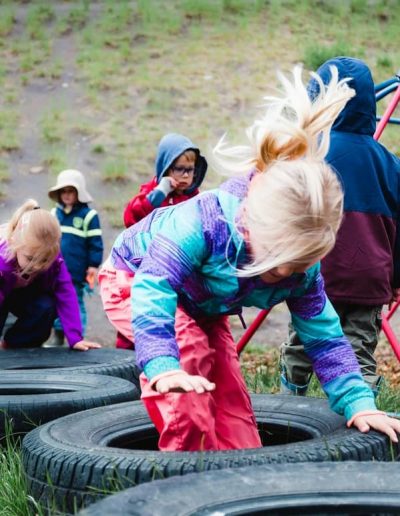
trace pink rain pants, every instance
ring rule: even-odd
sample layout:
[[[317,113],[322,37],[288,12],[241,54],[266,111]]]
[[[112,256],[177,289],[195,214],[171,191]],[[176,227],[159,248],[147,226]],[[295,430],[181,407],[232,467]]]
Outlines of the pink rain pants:
[[[261,443],[249,395],[241,373],[239,360],[229,325],[228,316],[204,318],[195,321],[182,308],[178,307],[175,320],[176,339],[180,350],[180,360],[181,368],[190,374],[203,376],[217,385],[214,391],[201,394],[191,392],[160,394],[151,388],[144,374],[141,375],[142,399],[150,416],[160,435],[159,446],[160,451],[185,451],[222,450],[260,447]],[[131,305],[127,303],[126,290],[130,288],[133,277],[126,277],[126,284],[121,286],[122,276],[108,265],[100,271],[99,280],[103,305],[109,319],[119,332],[133,340],[131,321]]]

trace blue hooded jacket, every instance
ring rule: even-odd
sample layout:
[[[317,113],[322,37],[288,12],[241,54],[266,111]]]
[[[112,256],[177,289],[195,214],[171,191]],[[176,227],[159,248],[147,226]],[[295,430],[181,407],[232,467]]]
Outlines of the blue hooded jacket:
[[[160,182],[161,179],[171,166],[176,159],[187,150],[193,150],[197,156],[195,166],[195,172],[192,186],[183,193],[190,194],[199,187],[204,179],[207,169],[207,161],[200,153],[199,148],[188,138],[182,135],[175,133],[169,133],[160,140],[155,164],[157,181]]]
[[[334,249],[322,262],[322,271],[325,281],[327,294],[332,301],[353,303],[372,306],[388,303],[392,296],[392,288],[400,286],[400,232],[399,228],[400,204],[399,192],[400,182],[400,160],[373,138],[376,127],[376,105],[373,79],[369,68],[360,60],[349,57],[336,57],[323,64],[317,72],[326,85],[331,79],[330,66],[337,66],[340,79],[351,77],[348,85],[356,91],[356,96],[349,101],[334,123],[331,134],[330,146],[326,159],[336,172],[341,180],[344,191],[344,219]],[[314,79],[309,85],[309,91],[312,98],[319,90]]]

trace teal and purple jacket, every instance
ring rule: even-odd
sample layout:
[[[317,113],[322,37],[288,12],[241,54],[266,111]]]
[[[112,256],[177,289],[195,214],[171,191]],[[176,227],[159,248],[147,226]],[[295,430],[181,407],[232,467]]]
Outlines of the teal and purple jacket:
[[[114,267],[135,273],[132,289],[133,327],[138,364],[149,380],[160,373],[179,368],[179,350],[175,339],[174,320],[178,303],[193,317],[239,313],[243,306],[269,308],[285,300],[292,315],[292,322],[313,364],[314,369],[329,399],[332,409],[349,419],[358,411],[375,409],[373,393],[363,380],[354,352],[343,334],[338,316],[326,296],[319,264],[314,265],[303,274],[295,274],[279,283],[267,284],[258,277],[242,278],[235,275],[235,270],[251,260],[242,236],[235,228],[241,202],[246,195],[251,178],[250,176],[232,179],[222,184],[220,188],[203,193],[181,204],[156,210],[138,223],[122,232],[116,240],[111,252],[111,262]]]

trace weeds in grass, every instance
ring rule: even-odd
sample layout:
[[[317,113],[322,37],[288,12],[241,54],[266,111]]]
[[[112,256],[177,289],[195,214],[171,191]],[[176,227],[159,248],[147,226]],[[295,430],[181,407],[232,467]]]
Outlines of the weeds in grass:
[[[26,480],[22,463],[22,459],[18,441],[12,437],[12,426],[6,420],[6,435],[1,448],[0,446],[0,477],[1,481],[0,500],[1,516],[30,516],[34,514],[37,516],[44,516],[44,512],[34,499],[29,495]]]
[[[64,35],[74,30],[78,30],[82,29],[85,25],[89,16],[89,0],[85,0],[80,6],[73,7],[67,15],[60,17],[57,21],[57,29],[58,34]]]
[[[122,157],[115,157],[117,158],[108,159],[106,162],[102,171],[102,178],[104,182],[125,182],[129,180],[129,173],[130,169],[128,164],[126,160]]]
[[[3,108],[5,109],[0,110],[0,151],[11,151],[16,150],[20,148],[20,141],[17,132],[17,128],[19,121],[19,115],[17,111],[13,109]]]
[[[71,166],[71,162],[70,157],[68,151],[64,146],[54,144],[52,145],[45,145],[42,150],[41,155],[43,163],[49,170],[50,177],[54,178],[60,171],[67,168]]]
[[[11,178],[8,164],[4,159],[0,158],[0,183],[4,183],[9,182]]]
[[[122,211],[121,209],[127,201],[127,199],[125,202],[120,199],[115,200],[109,200],[101,202],[100,205],[103,211],[107,214],[107,218],[108,222],[111,226],[111,227],[121,229],[125,227],[123,220]]]
[[[306,67],[311,70],[315,70],[327,60],[337,56],[355,56],[359,53],[351,48],[351,47],[348,43],[341,41],[329,46],[322,46],[319,42],[315,41],[313,44],[306,47],[304,53],[303,60]]]
[[[41,130],[41,136],[42,140],[46,143],[52,144],[57,143],[63,140],[65,136],[66,127],[65,129],[66,116],[64,110],[56,108],[52,108],[45,112],[41,119],[39,123]]]
[[[26,29],[28,36],[32,39],[44,39],[45,32],[44,25],[53,19],[55,15],[53,7],[47,3],[40,3],[42,4],[30,6],[27,11],[26,20]]]
[[[0,19],[0,37],[4,37],[9,35],[12,31],[14,26],[15,20],[15,9],[10,6],[6,6],[2,8]]]

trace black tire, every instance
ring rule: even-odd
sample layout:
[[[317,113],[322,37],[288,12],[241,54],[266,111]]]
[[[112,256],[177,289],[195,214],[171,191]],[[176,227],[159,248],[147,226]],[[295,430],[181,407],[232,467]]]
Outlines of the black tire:
[[[400,469],[397,463],[348,462],[344,463],[301,463],[288,465],[280,464],[190,474],[182,478],[172,478],[128,489],[123,492],[109,497],[80,512],[78,516],[159,516],[172,515],[176,516],[238,514],[311,515],[346,515],[350,514],[367,515],[391,515],[400,513]]]
[[[62,373],[75,373],[82,374],[91,373],[118,377],[133,382],[140,390],[139,379],[140,371],[136,364],[136,357],[134,352],[130,350],[101,348],[103,349],[93,349],[86,352],[79,352],[66,348],[28,348],[30,349],[10,350],[6,350],[0,351],[0,370],[29,370],[36,369],[45,370],[63,369]]]
[[[352,429],[346,429],[344,419],[329,410],[327,400],[274,395],[254,395],[253,405],[263,442],[269,445],[257,449],[211,452],[156,452],[157,433],[140,402],[100,408],[69,416],[47,424],[33,431],[25,437],[22,448],[24,464],[31,493],[35,499],[47,504],[54,494],[56,505],[63,510],[72,510],[75,502],[80,507],[104,496],[104,492],[114,491],[153,480],[205,470],[232,468],[269,463],[339,461],[356,460],[389,460],[399,455],[399,446],[392,448],[387,437],[376,432],[364,434]]]
[[[11,429],[14,435],[19,435],[27,432],[39,425],[63,416],[87,409],[139,399],[140,393],[132,383],[123,379],[102,375],[86,375],[51,373],[36,371],[13,372],[3,371],[0,377],[0,437],[4,437],[7,425]]]

